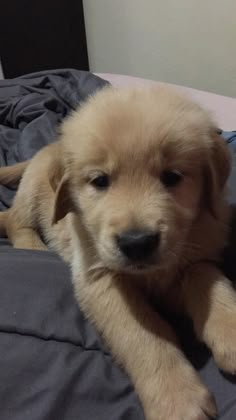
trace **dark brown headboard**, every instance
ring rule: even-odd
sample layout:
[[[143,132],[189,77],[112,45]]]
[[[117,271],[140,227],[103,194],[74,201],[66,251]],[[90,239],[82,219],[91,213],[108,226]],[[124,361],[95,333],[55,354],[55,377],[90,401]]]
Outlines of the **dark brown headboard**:
[[[0,8],[0,54],[2,66],[5,78],[12,78],[24,74],[36,71],[59,68],[74,68],[82,70],[89,70],[83,8],[82,0],[2,0]]]

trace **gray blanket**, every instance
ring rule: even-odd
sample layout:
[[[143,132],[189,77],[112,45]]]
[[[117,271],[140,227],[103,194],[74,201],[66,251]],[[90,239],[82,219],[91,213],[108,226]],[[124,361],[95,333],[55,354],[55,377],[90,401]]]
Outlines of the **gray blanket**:
[[[1,375],[0,388],[0,420],[144,420],[142,408],[127,375],[114,363],[111,356],[92,326],[83,316],[73,296],[68,268],[51,252],[35,252],[12,249],[6,240],[2,239],[0,245],[0,368]],[[44,145],[55,139],[58,122],[92,92],[106,83],[102,80],[88,73],[71,70],[57,70],[50,72],[42,72],[17,79],[0,82],[0,165],[6,165],[29,158]],[[225,377],[217,368],[208,350],[195,339],[191,327],[186,319],[179,318],[170,320],[177,328],[186,354],[199,372],[203,380],[215,395],[221,420],[236,420],[236,383],[234,379]],[[0,187],[0,206],[2,210],[9,206],[14,195],[14,190]],[[224,268],[232,278],[236,278],[233,261],[235,248],[231,247],[226,253]]]
[[[74,70],[56,70],[50,72],[46,71],[27,75],[16,79],[8,80],[0,80],[0,166],[11,165],[15,163],[32,157],[39,149],[55,140],[57,134],[58,126],[64,117],[70,112],[79,106],[86,98],[90,94],[109,83],[87,72]],[[0,210],[9,207],[14,194],[9,188],[0,186]]]

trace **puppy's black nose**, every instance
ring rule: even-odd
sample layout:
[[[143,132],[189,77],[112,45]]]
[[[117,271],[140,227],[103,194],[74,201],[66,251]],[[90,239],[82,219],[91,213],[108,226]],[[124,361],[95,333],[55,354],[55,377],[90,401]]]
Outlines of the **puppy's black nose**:
[[[149,231],[131,230],[127,231],[123,232],[119,235],[118,234],[116,238],[118,246],[122,253],[131,260],[134,261],[142,260],[150,256],[158,246],[160,241],[160,233],[154,233]]]

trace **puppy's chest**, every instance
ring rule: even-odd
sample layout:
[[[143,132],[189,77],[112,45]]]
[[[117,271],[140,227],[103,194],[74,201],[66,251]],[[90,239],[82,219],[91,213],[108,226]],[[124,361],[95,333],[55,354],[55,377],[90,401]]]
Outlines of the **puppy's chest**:
[[[184,311],[183,305],[182,286],[182,282],[180,278],[176,278],[165,287],[159,287],[156,281],[153,285],[153,281],[151,288],[149,284],[149,287],[145,291],[147,298],[152,306],[159,311],[171,314],[180,313]]]

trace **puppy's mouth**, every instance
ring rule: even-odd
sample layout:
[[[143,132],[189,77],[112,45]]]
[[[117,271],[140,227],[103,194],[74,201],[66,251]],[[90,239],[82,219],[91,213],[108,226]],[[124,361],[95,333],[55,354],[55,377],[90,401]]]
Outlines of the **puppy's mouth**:
[[[122,272],[133,274],[144,274],[153,272],[157,271],[160,267],[160,265],[158,261],[138,261],[134,262],[127,260],[120,266],[119,270]]]
[[[119,259],[114,258],[108,259],[110,258],[102,258],[102,266],[107,269],[117,273],[131,274],[135,275],[140,275],[157,271],[162,267],[161,261],[159,259],[143,260],[132,261],[127,258],[117,258]]]

